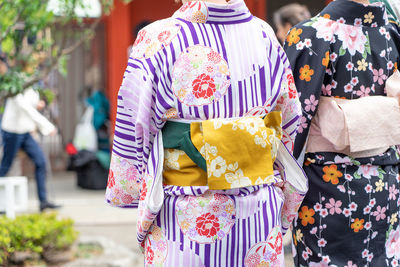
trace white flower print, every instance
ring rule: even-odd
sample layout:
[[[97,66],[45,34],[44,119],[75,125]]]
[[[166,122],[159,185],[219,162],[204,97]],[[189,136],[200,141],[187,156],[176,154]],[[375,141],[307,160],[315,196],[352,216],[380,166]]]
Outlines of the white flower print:
[[[342,45],[343,49],[345,49],[353,56],[358,52],[361,54],[363,54],[365,50],[365,44],[366,44],[368,40],[363,31],[363,27],[357,27],[352,25],[340,24],[338,29],[337,36],[338,34],[338,39],[342,41]]]
[[[349,71],[352,71],[354,67],[354,64],[352,62],[348,62],[346,65],[346,69]]]
[[[252,184],[251,180],[247,177],[245,177],[242,170],[240,169],[239,169],[234,173],[229,173],[225,174],[225,178],[227,182],[231,184],[231,188],[236,188],[249,186]]]
[[[327,243],[327,241],[323,238],[322,238],[318,240],[318,246],[321,247],[325,247]]]
[[[180,150],[175,150],[169,151],[171,150],[165,150],[164,154],[165,158],[164,166],[166,169],[175,170],[179,170],[180,168],[179,163],[178,161],[180,156],[185,155],[185,152],[184,152]]]
[[[301,42],[297,43],[296,48],[298,50],[303,50],[305,46],[303,42],[299,41]]]
[[[259,177],[256,181],[255,183],[258,184],[269,184],[275,181],[275,177],[274,175],[270,175],[270,176],[263,178]]]
[[[227,164],[226,166],[226,161],[220,156],[218,156],[218,157],[211,161],[210,171],[215,177],[219,177],[226,172]]]
[[[211,145],[207,143],[206,142],[204,147],[207,153],[213,155],[215,158],[216,154],[217,156],[218,150],[216,146],[211,146]]]
[[[260,136],[256,135],[254,140],[255,142],[255,144],[259,145],[264,148],[266,147],[267,143],[265,140],[266,139],[261,138]]]
[[[372,177],[370,176],[378,176],[379,174],[378,170],[378,166],[374,166],[370,164],[365,164],[367,165],[360,165],[358,171],[357,169],[357,174],[361,175],[366,178],[368,179]]]
[[[344,88],[344,92],[346,92],[347,93],[352,91],[353,89],[353,84],[352,86],[349,82],[348,84],[346,84]]]
[[[347,208],[345,208],[344,210],[343,208],[343,213],[346,217],[350,217],[352,214],[351,210]]]

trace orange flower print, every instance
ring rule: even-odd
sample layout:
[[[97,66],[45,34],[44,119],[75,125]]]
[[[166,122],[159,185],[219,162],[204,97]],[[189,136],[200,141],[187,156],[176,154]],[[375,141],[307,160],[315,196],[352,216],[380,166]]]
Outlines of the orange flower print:
[[[328,50],[325,54],[325,56],[322,60],[322,65],[326,67],[327,68],[330,61],[330,54]]]
[[[398,65],[396,61],[394,65],[394,70],[397,71],[398,69]]]
[[[324,18],[329,19],[332,17],[328,14],[324,14],[323,17]]]
[[[352,224],[351,225],[351,229],[353,229],[356,233],[363,229],[364,227],[364,219],[362,219],[356,218]]]
[[[300,78],[301,80],[305,80],[307,82],[311,81],[311,76],[314,75],[314,71],[315,70],[311,69],[309,65],[305,65],[304,67],[300,68]]]
[[[301,219],[301,223],[303,226],[307,226],[307,224],[314,224],[315,222],[314,216],[315,212],[311,207],[310,210],[307,206],[303,206],[301,209],[301,211],[299,213],[299,218]]]
[[[337,165],[336,165],[333,164],[328,167],[329,166],[325,166],[323,169],[324,174],[323,176],[323,180],[326,182],[330,182],[335,185],[339,183],[339,178],[343,176],[342,172],[338,171],[337,169]]]
[[[195,11],[192,15],[191,21],[195,23],[205,23],[207,20],[207,16],[204,14],[199,10],[197,11]]]
[[[304,30],[300,29],[293,28],[288,35],[286,41],[287,41],[289,46],[293,46],[291,45],[296,44],[300,41],[300,37],[299,37],[303,31]]]
[[[305,166],[309,166],[309,165],[314,163],[317,161],[315,159],[307,158],[304,163]]]

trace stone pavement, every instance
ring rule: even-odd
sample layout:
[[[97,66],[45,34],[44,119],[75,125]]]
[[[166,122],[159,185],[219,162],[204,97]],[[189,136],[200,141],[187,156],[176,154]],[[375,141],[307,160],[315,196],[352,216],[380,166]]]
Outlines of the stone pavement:
[[[72,218],[75,222],[76,228],[83,237],[105,237],[117,244],[124,246],[131,250],[135,255],[137,264],[128,267],[143,266],[143,257],[137,246],[136,239],[136,225],[137,209],[124,209],[114,208],[107,205],[104,200],[104,190],[84,190],[77,187],[74,172],[61,172],[53,174],[53,177],[49,177],[48,182],[49,198],[56,203],[64,206],[59,211],[60,216]],[[36,185],[33,179],[29,179],[29,212],[38,212],[38,203],[36,195]],[[291,250],[287,248],[286,267],[293,266],[290,254]],[[286,238],[291,235],[286,235]]]

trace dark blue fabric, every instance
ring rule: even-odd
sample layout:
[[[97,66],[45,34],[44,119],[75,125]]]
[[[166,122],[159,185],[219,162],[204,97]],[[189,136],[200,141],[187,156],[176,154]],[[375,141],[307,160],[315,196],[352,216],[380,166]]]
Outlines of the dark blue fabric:
[[[44,155],[40,147],[36,141],[32,137],[29,133],[22,134],[18,134],[2,131],[3,145],[3,156],[0,167],[0,177],[5,176],[8,172],[17,153],[20,148],[25,152],[34,163],[35,167],[35,176],[36,180],[38,197],[41,202],[47,202],[46,184],[46,163]]]

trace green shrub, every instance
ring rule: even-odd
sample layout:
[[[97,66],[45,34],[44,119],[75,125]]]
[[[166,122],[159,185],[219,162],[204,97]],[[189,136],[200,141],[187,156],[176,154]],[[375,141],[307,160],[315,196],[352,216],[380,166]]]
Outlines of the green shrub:
[[[4,216],[0,217],[0,264],[5,263],[11,254],[15,252],[32,252],[41,254],[47,251],[61,250],[68,249],[75,241],[78,235],[73,226],[73,221],[69,219],[58,219],[56,213],[45,213],[41,214],[34,214],[18,216],[16,219],[12,220],[5,217]]]

